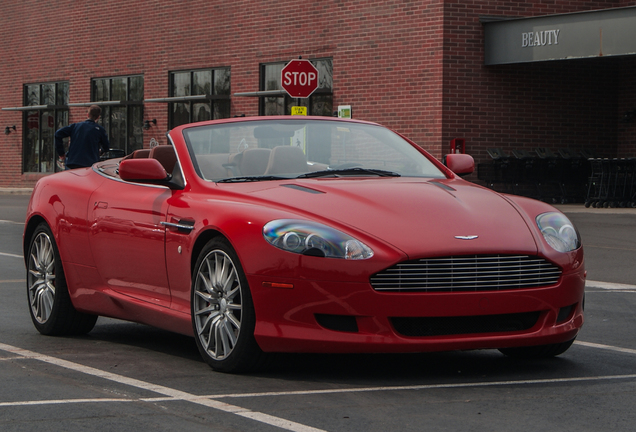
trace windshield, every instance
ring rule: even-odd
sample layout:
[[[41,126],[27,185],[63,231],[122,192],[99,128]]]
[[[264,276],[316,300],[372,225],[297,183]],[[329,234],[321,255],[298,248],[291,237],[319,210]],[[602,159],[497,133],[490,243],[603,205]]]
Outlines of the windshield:
[[[337,121],[304,119],[300,120],[281,119],[245,121],[190,127],[183,130],[184,136],[198,173],[203,179],[218,182],[232,182],[303,178],[362,176],[374,177],[399,176],[437,178],[445,178],[444,174],[429,160],[400,136],[382,126]]]

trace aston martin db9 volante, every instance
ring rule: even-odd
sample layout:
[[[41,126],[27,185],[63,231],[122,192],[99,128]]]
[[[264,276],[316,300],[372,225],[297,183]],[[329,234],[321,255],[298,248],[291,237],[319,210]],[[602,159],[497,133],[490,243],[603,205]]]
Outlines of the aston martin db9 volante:
[[[570,347],[583,323],[585,269],[579,234],[567,217],[544,202],[497,193],[459,178],[475,169],[471,155],[447,154],[444,165],[407,138],[375,123],[323,117],[294,116],[227,119],[184,125],[169,131],[168,144],[136,151],[122,158],[105,160],[87,168],[64,171],[38,180],[29,203],[24,235],[28,301],[33,323],[39,332],[49,335],[88,333],[100,315],[147,324],[194,337],[203,359],[214,369],[231,373],[257,368],[270,352],[348,353],[417,352],[495,348],[509,356],[544,357],[559,355]]]

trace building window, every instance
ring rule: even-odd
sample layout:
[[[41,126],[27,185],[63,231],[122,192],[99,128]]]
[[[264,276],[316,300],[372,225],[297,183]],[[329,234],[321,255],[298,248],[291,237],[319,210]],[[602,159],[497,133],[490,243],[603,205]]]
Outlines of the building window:
[[[310,59],[311,63],[319,70],[318,79],[319,81],[317,90],[308,98],[292,98],[283,91],[281,80],[281,71],[287,62],[265,64],[261,65],[261,81],[260,90],[265,91],[271,91],[280,90],[284,93],[279,96],[261,96],[259,99],[259,110],[261,115],[291,115],[291,106],[307,106],[308,115],[325,116],[333,116],[333,93],[332,89],[333,81],[332,59],[327,58],[323,59]]]
[[[102,114],[98,122],[106,129],[108,135],[111,148],[124,150],[127,155],[143,147],[143,109],[144,79],[142,75],[92,79],[92,101],[101,106]],[[108,102],[103,104],[99,102]]]
[[[23,149],[23,172],[35,172],[50,173],[56,171],[56,164],[54,136],[56,130],[68,124],[68,108],[69,82],[55,82],[51,83],[31,84],[24,86],[24,107],[33,107],[33,109],[25,109],[23,117],[24,142]]]
[[[183,124],[214,119],[230,118],[230,89],[231,79],[230,68],[213,68],[208,69],[174,72],[170,72],[170,97],[183,99],[169,103],[169,129],[173,128]]]

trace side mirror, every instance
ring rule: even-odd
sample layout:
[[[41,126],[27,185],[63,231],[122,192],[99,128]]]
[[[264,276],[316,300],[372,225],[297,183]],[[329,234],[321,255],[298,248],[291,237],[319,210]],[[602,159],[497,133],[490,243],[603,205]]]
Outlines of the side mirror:
[[[475,164],[473,157],[467,154],[448,154],[445,158],[445,163],[448,168],[456,174],[461,176],[473,173]]]
[[[143,159],[126,159],[121,161],[119,165],[119,175],[122,180],[157,184],[168,181],[169,177],[164,168],[158,160],[150,158]]]

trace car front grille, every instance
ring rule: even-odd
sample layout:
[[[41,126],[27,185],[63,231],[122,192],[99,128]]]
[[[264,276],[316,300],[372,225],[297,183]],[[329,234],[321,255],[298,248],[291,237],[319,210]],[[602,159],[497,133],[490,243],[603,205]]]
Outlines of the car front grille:
[[[474,255],[472,256],[462,256],[421,259],[403,262],[371,276],[370,282],[374,290],[390,292],[456,292],[479,291],[496,291],[549,286],[558,283],[562,271],[555,265],[540,257],[520,255]]]

